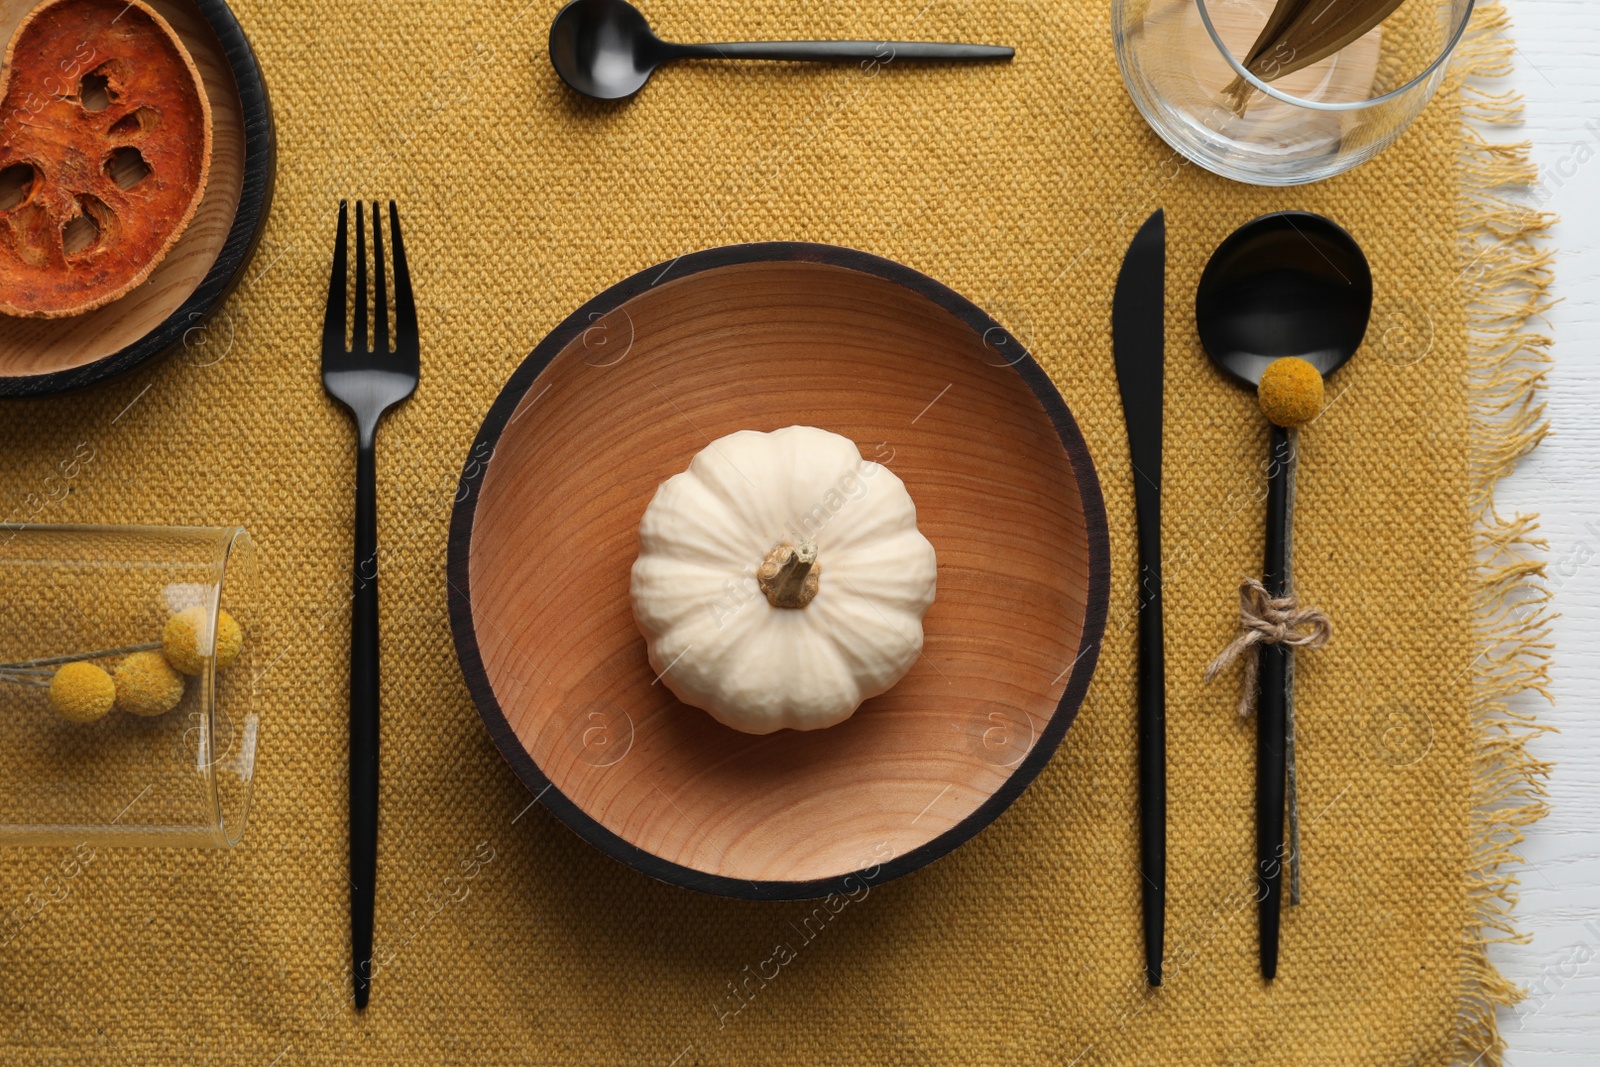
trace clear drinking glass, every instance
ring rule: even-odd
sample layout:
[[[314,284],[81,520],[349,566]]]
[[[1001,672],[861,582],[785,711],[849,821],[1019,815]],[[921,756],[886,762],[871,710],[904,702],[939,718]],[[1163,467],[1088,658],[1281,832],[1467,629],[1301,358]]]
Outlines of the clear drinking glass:
[[[1307,67],[1264,82],[1241,65],[1275,5],[1275,0],[1113,0],[1112,21],[1116,54],[1122,77],[1138,109],[1156,132],[1179,153],[1208,170],[1239,181],[1263,185],[1290,185],[1319,180],[1346,171],[1382,151],[1405,130],[1431,99],[1472,14],[1474,0],[1407,0],[1386,20],[1343,49]],[[1289,53],[1266,59],[1287,65]]]
[[[263,645],[254,549],[243,528],[98,527],[2,524],[0,528],[0,845],[114,845],[231,847],[241,840],[250,799],[259,727],[257,688]]]

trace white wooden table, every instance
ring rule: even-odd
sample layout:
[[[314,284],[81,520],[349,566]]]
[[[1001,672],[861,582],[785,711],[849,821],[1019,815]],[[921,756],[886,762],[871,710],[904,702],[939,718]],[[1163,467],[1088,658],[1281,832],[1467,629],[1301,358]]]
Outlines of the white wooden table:
[[[1600,1065],[1600,709],[1600,423],[1600,111],[1600,5],[1569,0],[1508,0],[1518,52],[1511,84],[1526,95],[1525,125],[1512,136],[1531,138],[1545,184],[1532,199],[1562,216],[1552,243],[1559,248],[1556,295],[1564,301],[1549,314],[1556,359],[1547,394],[1554,433],[1500,488],[1500,508],[1541,512],[1556,607],[1554,685],[1557,706],[1541,709],[1541,718],[1562,731],[1536,741],[1536,752],[1557,764],[1549,785],[1552,814],[1530,831],[1525,850],[1518,924],[1534,938],[1529,946],[1497,946],[1492,955],[1505,973],[1529,991],[1529,1000],[1500,1019],[1510,1046],[1509,1067]]]

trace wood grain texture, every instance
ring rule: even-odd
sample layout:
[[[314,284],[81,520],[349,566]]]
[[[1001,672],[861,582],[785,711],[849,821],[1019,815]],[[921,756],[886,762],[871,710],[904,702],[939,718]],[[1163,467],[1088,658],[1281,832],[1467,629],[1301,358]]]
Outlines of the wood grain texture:
[[[1091,672],[1106,608],[1105,533],[1097,482],[1065,409],[1027,356],[993,324],[976,328],[930,298],[904,268],[825,246],[781,245],[724,250],[731,262],[693,257],[670,268],[669,279],[583,308],[507,387],[479,438],[452,534],[452,610],[470,688],[525,782],[590,839],[655,874],[702,888],[745,895],[819,896],[852,872],[911,869],[963,841],[1007,805],[1059,743]],[[829,730],[750,736],[724,727],[658,685],[630,610],[629,579],[641,516],[656,488],[714,439],[739,429],[774,430],[797,423],[840,432],[903,478],[938,557],[938,597],[926,617],[924,654],[899,685]],[[871,262],[902,275],[894,279],[850,267]]]
[[[1539,512],[1555,609],[1552,708],[1534,695],[1525,707],[1562,731],[1533,741],[1534,751],[1555,763],[1548,785],[1551,814],[1527,830],[1516,920],[1531,942],[1491,946],[1492,957],[1505,976],[1527,990],[1527,999],[1500,1019],[1509,1046],[1505,1067],[1588,1067],[1600,1048],[1600,805],[1600,717],[1594,714],[1594,694],[1600,687],[1600,501],[1593,458],[1600,450],[1600,357],[1600,143],[1600,70],[1592,61],[1600,46],[1600,22],[1586,10],[1558,0],[1515,0],[1509,5],[1518,52],[1511,74],[1495,91],[1511,88],[1526,95],[1524,122],[1510,139],[1529,139],[1542,182],[1526,200],[1559,215],[1551,243],[1556,255],[1553,294],[1561,300],[1548,314],[1555,358],[1545,394],[1554,433],[1499,486],[1497,501],[1504,512]]]
[[[213,156],[206,193],[185,233],[146,282],[119,300],[85,315],[56,320],[5,318],[0,337],[0,396],[46,393],[81,386],[127,368],[170,347],[198,325],[235,282],[256,243],[271,195],[274,162],[270,116],[263,83],[241,32],[222,0],[149,0],[180,36],[201,73],[213,115]],[[0,39],[6,39],[34,4],[33,0],[0,0]]]

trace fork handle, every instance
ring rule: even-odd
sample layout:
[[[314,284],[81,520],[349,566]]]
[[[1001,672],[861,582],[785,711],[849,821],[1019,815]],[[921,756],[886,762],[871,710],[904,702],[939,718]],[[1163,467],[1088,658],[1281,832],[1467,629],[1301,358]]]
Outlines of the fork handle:
[[[350,719],[350,917],[355,1006],[364,1009],[370,995],[378,823],[379,665],[379,618],[375,454],[371,435],[364,433],[358,445],[351,636]]]

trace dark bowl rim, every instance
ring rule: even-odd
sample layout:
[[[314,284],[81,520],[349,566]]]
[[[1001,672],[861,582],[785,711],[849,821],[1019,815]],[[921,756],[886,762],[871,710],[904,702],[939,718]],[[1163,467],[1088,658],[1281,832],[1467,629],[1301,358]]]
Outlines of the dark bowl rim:
[[[236,287],[260,241],[274,192],[276,164],[275,132],[266,84],[256,57],[243,30],[225,0],[190,0],[214,31],[233,74],[243,119],[244,145],[244,171],[238,206],[225,243],[201,283],[170,315],[148,333],[123,348],[80,366],[33,375],[0,376],[0,398],[42,397],[84,388],[121,374],[167,352],[199,330]]]
[[[488,411],[464,463],[451,516],[447,562],[448,604],[452,632],[464,681],[494,743],[518,777],[566,826],[607,855],[661,881],[706,893],[753,900],[803,900],[848,893],[910,873],[951,852],[992,822],[1024,792],[1053,756],[1082,703],[1097,663],[1107,617],[1110,583],[1110,552],[1104,500],[1089,449],[1061,395],[1041,368],[1006,329],[963,296],[914,269],[862,251],[831,245],[782,241],[722,246],[692,253],[646,269],[614,285],[579,307],[541,341],[515,370]],[[955,316],[982,337],[1016,345],[1017,357],[1011,364],[1043,406],[1066,451],[1082,501],[1089,551],[1089,576],[1083,632],[1064,692],[1034,745],[998,789],[965,818],[929,842],[864,869],[814,880],[749,880],[708,873],[670,861],[631,844],[593,818],[552,783],[518,739],[496,697],[481,658],[472,613],[469,565],[473,524],[482,481],[493,461],[493,449],[516,409],[545,368],[569,343],[615,308],[672,276],[674,280],[710,270],[757,262],[809,262],[844,268],[886,279],[927,298]]]

